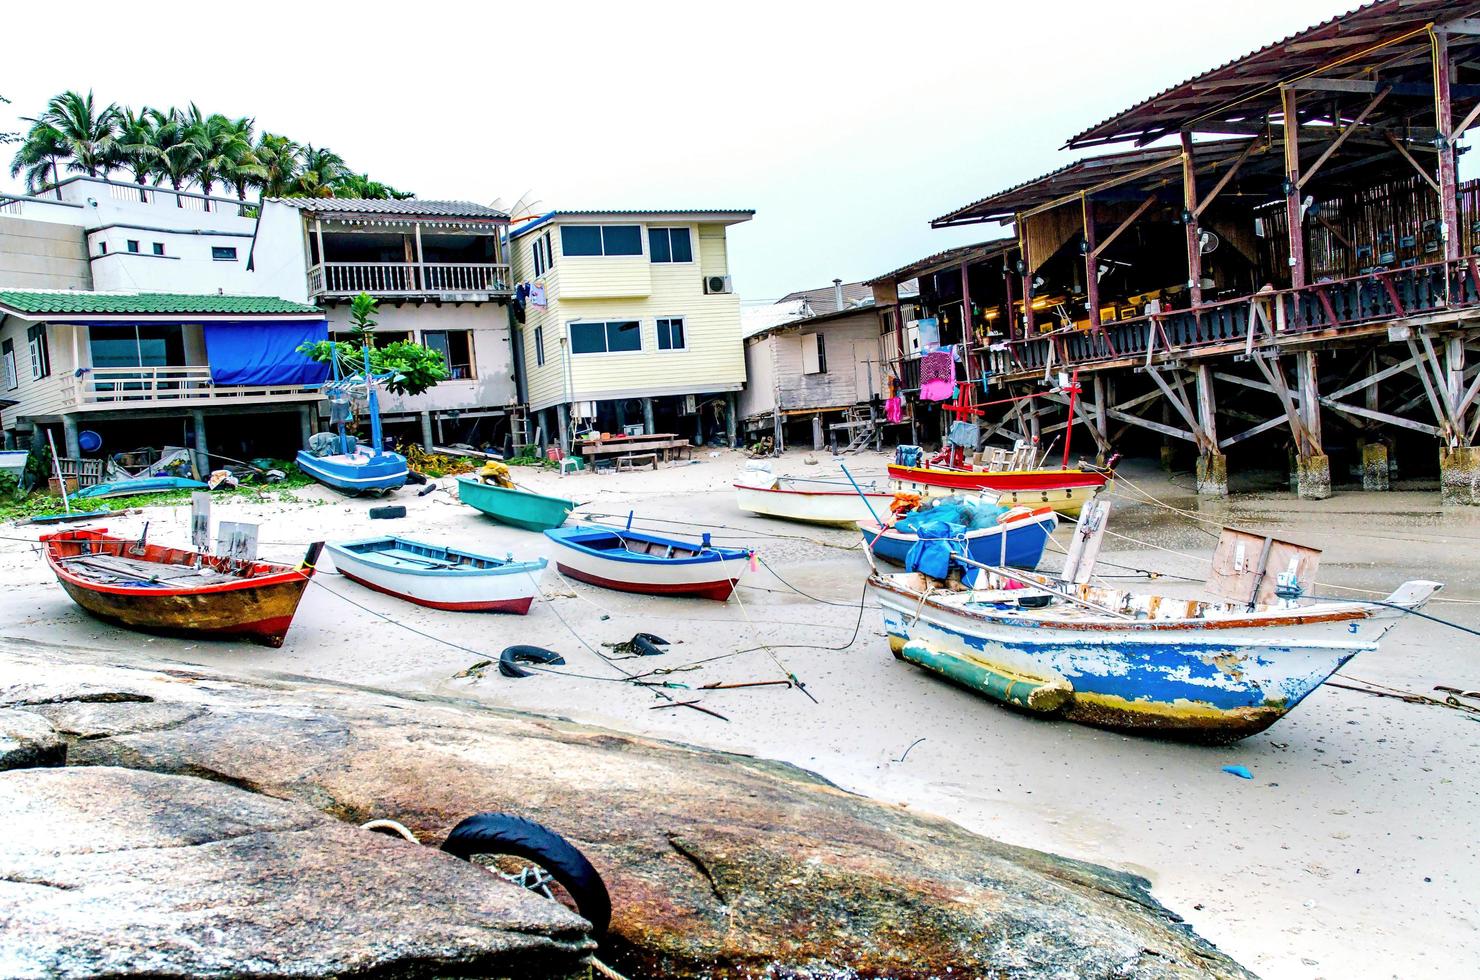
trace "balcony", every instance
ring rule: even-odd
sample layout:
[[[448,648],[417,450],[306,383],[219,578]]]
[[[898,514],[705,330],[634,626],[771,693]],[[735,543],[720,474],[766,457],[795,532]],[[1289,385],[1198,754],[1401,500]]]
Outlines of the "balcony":
[[[308,275],[310,297],[314,299],[349,298],[363,292],[378,297],[428,298],[450,300],[474,300],[506,297],[512,294],[509,265],[493,263],[430,262],[330,262],[311,265]]]
[[[64,381],[61,400],[66,411],[104,410],[117,408],[218,406],[228,404],[258,404],[279,401],[301,401],[320,397],[321,393],[317,388],[291,384],[275,386],[219,386],[212,381],[210,367],[206,365],[184,366],[101,368],[90,369],[80,378],[68,376]]]

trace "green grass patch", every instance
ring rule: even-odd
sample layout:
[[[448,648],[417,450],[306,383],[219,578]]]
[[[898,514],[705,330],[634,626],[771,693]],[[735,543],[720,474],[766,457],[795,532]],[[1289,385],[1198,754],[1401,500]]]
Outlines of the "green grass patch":
[[[313,480],[294,469],[281,482],[245,485],[236,488],[211,491],[212,500],[224,502],[257,503],[293,502],[300,499],[296,491],[315,484]],[[90,511],[97,510],[122,511],[139,508],[189,505],[193,491],[189,488],[141,495],[100,499],[72,499],[71,504],[73,511]],[[60,513],[64,511],[63,500],[58,496],[40,491],[20,499],[9,496],[0,496],[0,521],[13,521],[26,519],[39,515]]]

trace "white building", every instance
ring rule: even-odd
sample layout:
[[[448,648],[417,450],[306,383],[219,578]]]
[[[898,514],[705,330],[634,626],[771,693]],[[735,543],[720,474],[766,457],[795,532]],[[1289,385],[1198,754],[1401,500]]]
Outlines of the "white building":
[[[459,441],[502,447],[507,440],[523,441],[522,416],[514,373],[508,306],[513,293],[510,271],[504,254],[507,213],[467,201],[268,198],[262,203],[249,263],[255,292],[326,307],[331,335],[345,336],[350,328],[350,301],[361,291],[379,299],[377,338],[413,340],[443,352],[452,376],[421,396],[388,396],[382,403],[383,417],[391,430],[400,425],[405,436],[414,434],[428,445]]]

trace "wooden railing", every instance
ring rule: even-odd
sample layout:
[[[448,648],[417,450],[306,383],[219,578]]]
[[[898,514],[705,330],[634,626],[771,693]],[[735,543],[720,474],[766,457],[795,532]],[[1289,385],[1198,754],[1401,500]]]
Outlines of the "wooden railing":
[[[482,293],[507,294],[512,291],[509,267],[503,264],[487,263],[330,262],[313,265],[309,271],[310,294],[314,296],[332,296],[353,295],[363,292],[379,296],[410,296],[452,293]]]
[[[1122,359],[1173,356],[1178,352],[1223,344],[1247,342],[1251,322],[1258,325],[1260,340],[1365,325],[1431,314],[1480,308],[1480,268],[1474,255],[1457,260],[1396,269],[1204,304],[1190,309],[1151,314],[1103,324],[1099,331],[1067,328],[1034,337],[994,345],[989,354],[992,373],[1008,375]]]
[[[197,402],[202,401],[216,403],[233,400],[301,399],[305,396],[318,394],[318,389],[294,384],[275,386],[218,386],[211,379],[210,366],[190,366],[99,368],[87,369],[81,377],[68,377],[64,393],[66,403],[73,406],[84,405]]]

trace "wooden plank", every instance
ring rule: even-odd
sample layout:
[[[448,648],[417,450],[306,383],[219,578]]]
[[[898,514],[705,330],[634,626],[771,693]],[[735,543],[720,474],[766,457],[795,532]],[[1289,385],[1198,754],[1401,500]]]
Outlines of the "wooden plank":
[[[1403,158],[1408,161],[1417,172],[1431,187],[1437,193],[1442,193],[1438,183],[1409,152],[1396,137],[1389,132],[1385,132],[1384,135],[1392,146],[1396,149]]]
[[[1245,431],[1219,441],[1219,449],[1225,449],[1247,439],[1287,423],[1287,417],[1275,416]]]
[[[1350,124],[1344,128],[1310,167],[1306,168],[1299,181],[1299,185],[1302,189],[1306,182],[1312,178],[1337,150],[1358,128],[1373,110],[1386,99],[1390,89],[1381,89],[1376,95]]]
[[[1438,437],[1443,435],[1438,427],[1367,408],[1339,403],[1326,396],[1319,399],[1320,404],[1340,413],[1372,420]]]

